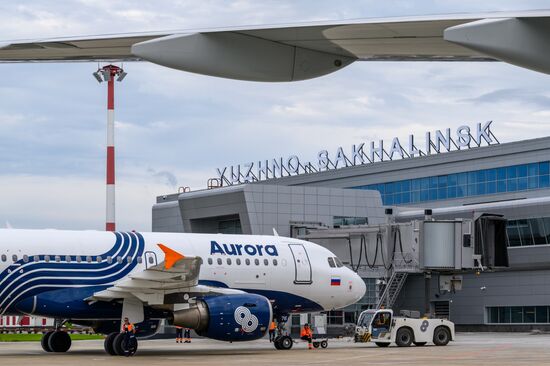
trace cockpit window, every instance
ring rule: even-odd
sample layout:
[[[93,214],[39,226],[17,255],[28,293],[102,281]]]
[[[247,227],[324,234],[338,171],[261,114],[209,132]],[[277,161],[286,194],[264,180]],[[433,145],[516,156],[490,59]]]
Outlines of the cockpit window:
[[[331,268],[335,268],[336,266],[333,258],[332,257],[328,257],[328,261],[329,265]]]
[[[342,262],[338,259],[340,258],[334,257],[334,261],[335,261],[337,267],[340,268],[344,266]]]

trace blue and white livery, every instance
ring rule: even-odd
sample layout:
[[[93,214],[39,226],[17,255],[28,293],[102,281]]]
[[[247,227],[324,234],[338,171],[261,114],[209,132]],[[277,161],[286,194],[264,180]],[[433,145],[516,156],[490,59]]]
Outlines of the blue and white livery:
[[[160,320],[166,319],[173,324],[190,328],[207,337],[228,341],[245,341],[263,337],[273,318],[283,323],[290,313],[324,311],[340,308],[356,302],[365,294],[365,284],[357,274],[342,265],[333,253],[314,243],[284,237],[212,234],[189,234],[0,229],[0,315],[25,314],[49,317],[94,327],[97,332],[110,334],[105,343],[105,350],[111,354],[120,354],[120,319],[126,317],[137,324],[139,336],[155,334]],[[48,334],[42,344],[46,351],[65,352],[70,346],[70,339],[57,330]]]

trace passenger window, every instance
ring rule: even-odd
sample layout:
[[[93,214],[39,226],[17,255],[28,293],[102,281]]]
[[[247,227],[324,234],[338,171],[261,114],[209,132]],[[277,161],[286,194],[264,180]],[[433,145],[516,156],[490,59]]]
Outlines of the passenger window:
[[[118,264],[122,264],[123,260],[121,256],[118,256],[117,258],[117,262]]]
[[[212,258],[208,258],[208,264],[211,265],[213,264],[213,259]]]
[[[111,256],[108,256],[107,258],[107,262],[108,264],[112,264],[113,260]]]
[[[268,259],[264,259],[264,265],[267,266],[269,265],[269,263]]]
[[[250,259],[246,258],[248,259],[245,259],[245,263],[246,265],[250,265]]]
[[[335,257],[334,259],[337,267],[339,268],[344,266],[343,263],[338,259],[340,258]]]
[[[335,268],[336,266],[333,258],[331,257],[329,257],[328,260],[329,265],[331,268]]]
[[[23,257],[23,261],[26,263],[30,262],[29,261],[29,259],[28,255],[24,255]]]
[[[50,257],[51,256],[48,255],[44,256],[44,261],[47,263],[51,262],[50,261]]]
[[[137,262],[141,264],[142,262],[142,257],[138,257],[137,260]]]
[[[17,262],[18,258],[18,257],[15,253],[12,257],[13,262]]]
[[[65,261],[68,263],[72,262],[71,261],[71,257],[69,256],[65,256]]]
[[[257,267],[260,263],[259,259],[256,258],[254,262]]]
[[[55,262],[58,263],[61,261],[61,257],[57,255],[55,257]]]
[[[226,260],[227,264],[227,265],[231,265],[231,262],[232,264],[231,258],[227,258],[227,262]]]
[[[89,263],[93,262],[92,261],[92,257],[91,256],[87,256],[86,258],[86,262]]]
[[[7,260],[7,256],[4,254],[2,254],[1,258],[2,262],[6,262]]]
[[[127,258],[126,259],[128,264],[132,263],[132,257],[131,256],[127,256]]]
[[[273,265],[276,266],[277,266],[278,262],[277,263],[277,259],[273,259]]]
[[[154,264],[154,259],[151,255],[148,259],[149,264]]]
[[[223,259],[219,258],[218,257],[217,262],[218,265],[222,265],[222,260]]]
[[[76,256],[76,261],[77,263],[81,263],[82,259],[81,256]]]
[[[239,258],[236,259],[236,264],[240,266],[241,264],[241,259]]]

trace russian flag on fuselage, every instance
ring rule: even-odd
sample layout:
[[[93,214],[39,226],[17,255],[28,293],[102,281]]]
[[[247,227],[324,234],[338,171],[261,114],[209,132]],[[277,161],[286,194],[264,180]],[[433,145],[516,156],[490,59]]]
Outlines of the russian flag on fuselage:
[[[331,286],[339,286],[341,285],[341,281],[339,277],[332,277],[331,280]]]

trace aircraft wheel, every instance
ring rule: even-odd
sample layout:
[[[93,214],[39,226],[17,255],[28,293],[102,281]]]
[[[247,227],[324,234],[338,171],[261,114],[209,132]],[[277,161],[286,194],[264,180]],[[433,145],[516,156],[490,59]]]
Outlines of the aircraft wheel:
[[[52,351],[49,347],[48,343],[49,339],[54,332],[55,331],[50,331],[44,334],[43,335],[41,339],[41,345],[44,351],[47,352],[52,352]]]
[[[138,342],[136,337],[135,336],[131,336],[128,341],[127,343],[123,341],[122,346],[124,353],[125,356],[132,356],[137,352],[138,346]]]
[[[291,349],[293,345],[293,341],[291,337],[287,336],[283,336],[280,340],[280,346],[282,350],[289,350]]]
[[[320,344],[321,348],[326,348],[328,347],[328,343],[325,339],[323,342],[322,340]]]
[[[61,331],[56,331],[49,337],[48,342],[48,346],[52,352],[61,353],[67,352],[70,348],[72,343],[71,339],[68,333]]]
[[[105,338],[104,345],[105,352],[112,356],[116,356],[117,354],[114,349],[114,340],[118,333],[114,332],[112,333],[111,333]]]
[[[320,345],[319,342],[313,342],[313,347],[315,348],[319,348]]]
[[[280,338],[276,338],[278,339],[275,339],[273,343],[275,347],[277,350],[281,350],[280,342]]]
[[[124,356],[125,354],[123,347],[124,335],[123,333],[117,333],[113,340],[113,350],[116,355],[120,356]]]

